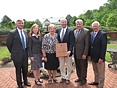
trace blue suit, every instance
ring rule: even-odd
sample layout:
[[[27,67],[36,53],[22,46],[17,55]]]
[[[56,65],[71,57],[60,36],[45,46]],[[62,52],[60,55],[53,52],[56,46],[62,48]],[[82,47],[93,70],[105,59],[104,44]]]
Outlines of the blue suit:
[[[99,58],[103,59],[103,61],[105,61],[105,57],[107,45],[107,38],[106,33],[100,30],[99,30],[92,44],[91,43],[90,51],[90,55],[92,59],[95,63],[98,63]],[[92,32],[91,36],[92,38],[93,34]]]
[[[95,77],[94,79],[96,80],[94,81],[98,83],[98,87],[100,87],[100,88],[104,86],[105,72],[105,57],[107,45],[107,38],[106,33],[100,30],[97,32],[96,38],[95,36],[94,41],[90,40],[92,41],[91,44],[90,50],[90,54],[92,61],[93,69]],[[98,59],[102,59],[103,61],[101,64],[97,62],[100,60]],[[92,32],[91,37],[93,37],[93,33]]]

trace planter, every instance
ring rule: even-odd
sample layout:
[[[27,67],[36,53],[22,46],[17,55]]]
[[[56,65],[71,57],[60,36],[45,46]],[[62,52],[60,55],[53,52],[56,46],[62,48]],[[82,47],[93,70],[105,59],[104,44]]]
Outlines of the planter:
[[[11,61],[12,60],[8,57],[5,57],[2,59],[3,63],[7,63]]]

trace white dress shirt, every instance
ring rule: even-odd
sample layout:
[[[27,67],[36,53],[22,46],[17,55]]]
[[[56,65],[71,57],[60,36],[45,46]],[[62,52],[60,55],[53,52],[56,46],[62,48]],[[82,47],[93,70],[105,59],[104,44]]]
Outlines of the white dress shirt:
[[[23,31],[23,29],[20,30],[18,27],[17,29],[20,36],[21,42],[22,40],[21,34],[21,30],[22,30],[23,38],[24,36],[25,47],[26,49],[26,37]]]

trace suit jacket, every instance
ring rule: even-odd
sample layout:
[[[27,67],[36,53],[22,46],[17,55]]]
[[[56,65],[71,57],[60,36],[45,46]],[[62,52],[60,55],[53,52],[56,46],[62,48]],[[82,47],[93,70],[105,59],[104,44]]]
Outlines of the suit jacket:
[[[32,57],[33,57],[33,54],[38,54],[42,53],[42,40],[41,36],[37,36],[39,37],[37,39],[36,36],[29,36],[29,56]]]
[[[103,59],[103,61],[105,61],[105,57],[107,45],[107,37],[106,33],[100,30],[99,30],[95,38],[93,43],[91,45],[90,49],[90,53],[89,53],[92,59],[95,63],[98,63],[99,58]],[[91,37],[93,34],[92,32]]]
[[[22,43],[20,37],[20,36],[17,29],[15,29],[10,32],[9,33],[7,37],[7,42],[6,40],[7,47],[9,51],[11,54],[11,59],[15,62],[21,62],[22,60],[22,51],[23,53]],[[28,39],[27,33],[24,29],[23,31],[24,32],[26,39],[26,45],[28,48],[28,41],[27,43]],[[27,52],[27,47],[26,50]],[[27,55],[28,55],[28,54],[27,53]],[[26,57],[26,59],[27,59],[27,58]]]
[[[67,28],[65,33],[64,36],[63,41],[61,41],[60,36],[60,35],[62,28],[60,28],[56,30],[56,32],[58,35],[58,39],[59,43],[67,43],[67,47],[68,51],[72,51],[71,52],[70,56],[72,56],[72,52],[74,44],[74,37],[73,30],[72,30],[68,28]]]
[[[74,58],[77,59],[82,59],[82,55],[84,55],[88,56],[89,49],[90,41],[90,33],[88,29],[84,28],[82,28],[80,33],[77,37],[76,39],[75,37],[75,42],[74,53]],[[75,36],[76,30],[74,32],[74,36]]]

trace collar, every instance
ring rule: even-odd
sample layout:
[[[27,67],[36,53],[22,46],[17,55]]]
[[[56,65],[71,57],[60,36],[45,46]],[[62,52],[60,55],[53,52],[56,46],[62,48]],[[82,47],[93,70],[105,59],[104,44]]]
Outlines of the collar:
[[[19,31],[23,30],[24,29],[20,29],[17,27],[18,32]]]
[[[37,37],[41,35],[37,34],[39,35],[35,35],[34,33],[31,35]]]
[[[99,31],[99,30],[96,32],[92,32],[95,33],[97,36],[97,34]]]

